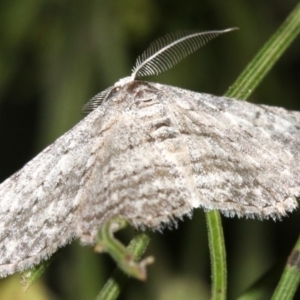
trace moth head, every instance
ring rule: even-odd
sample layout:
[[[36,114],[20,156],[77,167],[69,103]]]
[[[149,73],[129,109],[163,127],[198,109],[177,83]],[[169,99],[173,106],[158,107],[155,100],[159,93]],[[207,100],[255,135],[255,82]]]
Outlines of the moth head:
[[[131,75],[131,76],[126,77],[122,78],[119,80],[114,84],[114,88],[120,88],[124,86],[129,83],[133,82],[135,80],[134,76]]]

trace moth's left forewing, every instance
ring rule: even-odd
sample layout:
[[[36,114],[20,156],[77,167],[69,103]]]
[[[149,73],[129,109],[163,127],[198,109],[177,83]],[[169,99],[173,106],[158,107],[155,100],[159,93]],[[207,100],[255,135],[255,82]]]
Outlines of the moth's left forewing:
[[[76,236],[77,213],[82,199],[82,189],[84,189],[84,178],[89,160],[92,159],[90,154],[95,136],[95,127],[99,122],[99,112],[95,111],[83,120],[68,132],[59,138],[28,163],[19,171],[3,182],[0,186],[0,278],[16,271],[21,271],[34,265],[47,258],[55,251]]]

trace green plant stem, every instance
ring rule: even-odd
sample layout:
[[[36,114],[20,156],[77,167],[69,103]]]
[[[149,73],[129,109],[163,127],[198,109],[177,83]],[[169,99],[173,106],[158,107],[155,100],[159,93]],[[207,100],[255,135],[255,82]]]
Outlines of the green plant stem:
[[[248,65],[239,77],[228,90],[225,95],[229,97],[243,100],[247,99],[254,90],[261,82],[268,72],[282,55],[284,52],[295,39],[300,31],[300,2],[279,28],[271,37],[255,57]]]
[[[284,271],[271,299],[274,300],[280,300],[282,299],[289,300],[293,299],[295,293],[300,282],[300,235],[295,246],[292,251],[287,261]]]
[[[130,278],[118,268],[116,268],[113,273],[111,277],[107,282],[95,300],[112,300],[117,299],[122,289],[128,280]],[[133,255],[136,261],[139,261],[141,257],[145,251],[150,241],[150,236],[144,233],[140,233],[135,236],[131,241],[128,247],[129,252]]]
[[[272,67],[300,32],[300,2],[277,31],[273,35],[249,64],[238,78],[225,94],[225,96],[243,100],[247,99]],[[212,274],[212,300],[226,299],[227,282],[226,257],[223,233],[221,221],[219,212],[214,211],[206,213],[206,217],[208,228],[208,234],[210,250]]]
[[[225,300],[227,291],[227,278],[226,255],[224,238],[220,215],[218,211],[211,211],[206,213],[206,217],[208,232],[208,236],[210,253],[211,259],[212,281],[212,293],[211,300]]]
[[[21,275],[21,283],[23,286],[23,290],[26,291],[27,291],[32,284],[38,280],[50,264],[53,261],[54,257],[54,255],[51,259],[44,261],[38,265],[36,266],[35,266],[29,270],[24,271]],[[55,255],[56,257],[56,252]]]

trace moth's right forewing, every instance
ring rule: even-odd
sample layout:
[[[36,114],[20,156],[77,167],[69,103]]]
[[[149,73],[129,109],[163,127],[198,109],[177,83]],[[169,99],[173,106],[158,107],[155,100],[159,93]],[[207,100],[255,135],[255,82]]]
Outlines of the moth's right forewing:
[[[294,210],[298,206],[296,198],[300,191],[300,155],[298,150],[300,146],[300,113],[274,107],[256,105],[242,101],[187,91],[171,87],[166,87],[172,97],[172,106],[183,138],[190,151],[190,159],[193,169],[193,177],[197,185],[197,190],[199,194],[199,205],[206,209],[217,209],[229,216],[233,215],[263,218],[279,218]]]

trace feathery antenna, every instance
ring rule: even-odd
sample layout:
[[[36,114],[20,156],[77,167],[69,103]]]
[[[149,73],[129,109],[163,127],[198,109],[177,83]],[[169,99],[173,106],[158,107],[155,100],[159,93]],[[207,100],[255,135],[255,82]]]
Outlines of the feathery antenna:
[[[88,113],[98,107],[103,101],[107,100],[114,91],[128,83],[134,81],[136,77],[156,75],[172,67],[184,58],[206,44],[206,43],[224,33],[239,29],[237,28],[231,28],[223,30],[201,32],[191,31],[184,31],[167,35],[154,41],[145,52],[144,52],[137,58],[135,66],[132,70],[131,76],[123,78],[118,81],[112,86],[93,97],[83,108],[83,112]]]
[[[100,106],[102,102],[106,100],[111,94],[113,92],[114,86],[111,86],[99,93],[92,98],[83,106],[82,111],[84,113],[89,113],[91,112],[99,106]]]
[[[230,28],[225,30],[217,31],[198,32],[192,31],[185,31],[167,35],[154,41],[144,53],[137,58],[136,64],[132,71],[131,76],[133,80],[137,77],[152,75],[156,75],[172,67],[184,58],[206,44],[206,43],[224,33],[238,29],[236,28]]]

